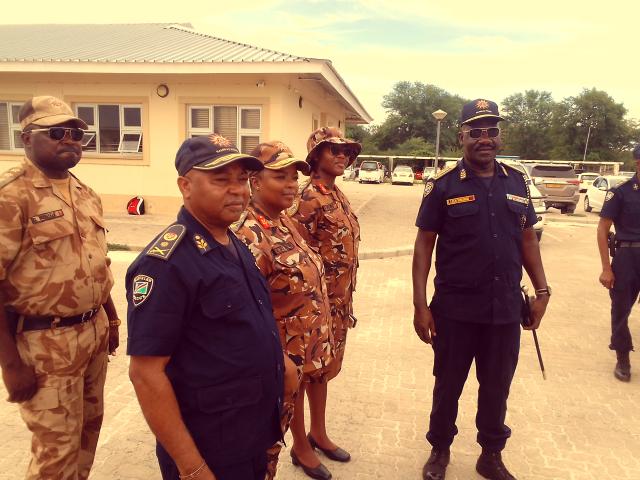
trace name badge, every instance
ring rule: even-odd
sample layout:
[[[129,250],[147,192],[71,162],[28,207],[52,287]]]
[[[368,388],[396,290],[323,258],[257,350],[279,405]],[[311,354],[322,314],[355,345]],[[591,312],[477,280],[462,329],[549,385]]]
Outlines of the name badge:
[[[289,242],[285,241],[277,244],[272,247],[272,251],[274,255],[279,255],[288,251],[290,251],[294,249],[294,245]]]
[[[513,201],[524,204],[524,205],[528,205],[529,202],[527,198],[514,195],[510,194],[506,194],[506,198]]]
[[[455,198],[447,199],[446,204],[449,206],[463,203],[474,202],[476,199],[475,195],[469,195],[465,196],[457,197]]]
[[[64,216],[62,209],[43,213],[31,217],[32,224],[36,224]]]
[[[336,203],[335,201],[330,204],[324,205],[322,207],[323,212],[331,212],[337,209],[338,208]]]

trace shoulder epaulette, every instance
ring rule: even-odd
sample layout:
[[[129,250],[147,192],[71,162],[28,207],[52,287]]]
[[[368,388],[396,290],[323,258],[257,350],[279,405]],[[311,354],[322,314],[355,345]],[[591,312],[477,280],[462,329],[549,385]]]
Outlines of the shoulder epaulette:
[[[246,211],[243,211],[239,219],[235,222],[231,224],[229,228],[230,228],[232,232],[237,233],[239,230],[243,225],[248,215],[248,210],[244,210]]]
[[[304,180],[299,184],[298,188],[298,192],[295,197],[292,205],[286,211],[287,216],[292,217],[298,210],[300,203],[301,197],[305,189],[307,189],[311,184],[311,177]]]
[[[165,229],[157,238],[155,242],[147,249],[146,254],[147,256],[151,256],[165,260],[168,260],[186,233],[186,226],[179,224],[173,224]]]
[[[526,178],[524,173],[520,170],[514,166],[510,164],[501,162],[499,160],[498,164],[504,167],[508,168],[513,171],[517,173],[521,176]]]
[[[0,177],[0,188],[2,188],[15,180],[25,173],[25,170],[21,167],[14,167],[4,172]]]
[[[442,170],[433,177],[432,180],[437,180],[441,178],[450,173],[456,169],[456,166],[451,166]]]

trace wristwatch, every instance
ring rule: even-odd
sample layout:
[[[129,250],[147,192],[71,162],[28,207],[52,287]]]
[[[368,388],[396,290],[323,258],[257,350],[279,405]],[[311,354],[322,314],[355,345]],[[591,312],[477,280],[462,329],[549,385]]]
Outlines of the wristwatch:
[[[543,295],[548,295],[550,298],[552,291],[552,289],[550,285],[547,285],[545,288],[537,289],[535,291],[536,296]]]

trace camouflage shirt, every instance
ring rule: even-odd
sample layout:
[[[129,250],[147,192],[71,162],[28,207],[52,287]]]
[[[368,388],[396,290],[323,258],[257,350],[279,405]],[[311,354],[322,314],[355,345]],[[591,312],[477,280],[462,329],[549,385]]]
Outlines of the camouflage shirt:
[[[97,194],[70,174],[71,204],[67,203],[63,193],[32,162],[25,158],[21,166],[5,172],[0,178],[0,286],[6,306],[22,314],[35,315],[71,316],[85,312],[105,303],[113,284],[113,278],[108,266],[106,237],[101,202]]]
[[[303,237],[312,248],[319,253],[323,260],[326,274],[326,281],[330,300],[334,313],[345,315],[351,312],[352,295],[356,285],[356,273],[358,265],[358,246],[360,239],[360,229],[356,215],[354,214],[346,197],[337,186],[330,190],[317,180],[313,180],[301,185],[299,198],[289,212]]]
[[[332,359],[332,341],[330,307],[326,286],[323,277],[323,261],[309,247],[297,231],[292,221],[283,213],[276,223],[268,218],[261,211],[251,204],[241,218],[232,228],[253,254],[260,270],[270,286],[274,315],[278,323],[283,348],[296,365],[302,368],[305,373],[316,371],[326,366]]]

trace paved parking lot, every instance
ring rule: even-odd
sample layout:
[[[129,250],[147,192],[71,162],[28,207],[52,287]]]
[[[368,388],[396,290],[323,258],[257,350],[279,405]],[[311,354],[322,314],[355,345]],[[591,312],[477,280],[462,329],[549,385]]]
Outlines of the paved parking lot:
[[[519,367],[512,388],[507,421],[514,431],[503,457],[519,479],[535,480],[640,479],[640,369],[637,356],[632,354],[634,376],[628,385],[613,379],[614,354],[607,349],[609,330],[609,302],[607,292],[598,284],[599,266],[595,241],[596,215],[564,216],[551,211],[541,246],[547,275],[555,293],[538,335],[549,377],[545,382],[540,374],[530,334],[523,334]],[[337,442],[352,452],[353,461],[344,465],[325,461],[336,480],[384,479],[417,480],[429,450],[425,438],[433,384],[431,350],[413,334],[411,295],[411,256],[362,260],[355,303],[359,324],[350,334],[343,373],[330,385],[328,425]],[[111,361],[106,387],[106,414],[92,479],[158,479],[152,440],[128,380],[124,337],[120,351]],[[363,228],[363,252],[411,247],[415,234],[413,223],[421,195],[421,186],[359,185],[352,183],[343,185],[358,211]],[[473,469],[479,448],[475,441],[474,419],[477,384],[472,373],[462,397],[458,425],[460,432],[452,448],[452,462],[447,479],[479,480]],[[29,437],[13,404],[0,403],[0,479],[21,478],[28,462]],[[115,299],[122,317],[125,311],[123,275],[134,254],[127,252],[114,252]],[[130,230],[133,219],[112,214],[110,240],[115,242]],[[134,238],[152,236],[169,218],[144,218]],[[290,480],[307,478],[291,465],[287,450],[283,451],[279,479]],[[636,308],[631,317],[632,333],[640,340],[640,308]],[[0,388],[0,399],[7,394]]]

